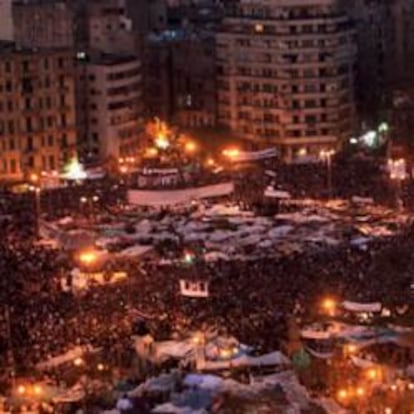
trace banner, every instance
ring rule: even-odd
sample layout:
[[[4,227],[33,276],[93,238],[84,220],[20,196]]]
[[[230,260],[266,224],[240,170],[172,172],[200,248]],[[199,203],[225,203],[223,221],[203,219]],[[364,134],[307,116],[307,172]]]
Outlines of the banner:
[[[128,202],[133,205],[152,206],[163,206],[183,204],[187,204],[194,200],[198,199],[219,197],[232,194],[234,190],[234,184],[230,182],[205,186],[201,187],[196,187],[180,190],[132,190],[128,191]]]
[[[260,150],[262,151],[241,152],[235,157],[233,161],[236,162],[247,162],[265,160],[271,158],[273,158],[277,156],[277,152],[275,148],[268,148],[270,149]]]
[[[190,281],[181,279],[179,283],[180,285],[180,292],[182,296],[198,298],[207,298],[209,295],[209,287],[207,282],[203,281]]]

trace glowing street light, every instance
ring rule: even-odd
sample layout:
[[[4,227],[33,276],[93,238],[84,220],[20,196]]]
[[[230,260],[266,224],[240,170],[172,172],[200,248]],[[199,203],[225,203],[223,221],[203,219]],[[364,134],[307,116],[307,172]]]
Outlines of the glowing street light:
[[[25,394],[27,390],[25,386],[23,385],[19,385],[17,388],[17,392],[19,395],[23,395]]]
[[[166,150],[170,145],[170,143],[167,138],[163,135],[158,135],[155,140],[154,142],[157,148],[161,150]]]
[[[83,265],[88,266],[89,266],[96,262],[97,258],[97,256],[95,252],[91,251],[83,251],[85,252],[81,252],[79,256],[79,260]]]
[[[84,363],[83,359],[81,357],[77,357],[73,362],[74,366],[79,367],[83,365]]]
[[[145,156],[149,158],[153,158],[157,156],[158,154],[158,149],[154,147],[149,147],[151,148],[146,149],[145,154]]]
[[[184,257],[184,262],[187,264],[192,264],[194,260],[194,254],[193,254],[190,252],[185,252]]]
[[[357,351],[358,349],[356,345],[352,344],[347,344],[344,348],[344,350],[345,354],[350,355],[354,355]]]
[[[233,160],[237,159],[240,155],[240,150],[236,148],[229,148],[222,151],[222,155],[228,158],[228,159]]]
[[[379,369],[375,368],[369,368],[366,372],[366,376],[369,380],[373,381],[378,380],[380,376],[380,372]]]
[[[34,384],[33,391],[34,395],[39,396],[43,394],[43,389],[41,385],[36,384],[35,386]]]
[[[335,300],[331,298],[327,298],[323,300],[321,304],[322,310],[327,314],[331,316],[333,316],[335,313],[337,304]]]
[[[197,145],[192,141],[187,141],[185,145],[185,151],[188,153],[194,153],[197,149]]]
[[[206,162],[206,165],[209,167],[213,167],[215,166],[215,162],[213,158],[208,158]]]
[[[228,359],[232,356],[232,352],[231,349],[224,348],[220,350],[220,357],[223,359]]]
[[[37,183],[39,181],[39,177],[38,174],[34,173],[30,174],[30,178],[29,176],[31,182],[33,183]]]
[[[348,391],[345,389],[340,389],[337,393],[337,398],[339,401],[343,401],[347,399],[349,395]]]
[[[363,387],[357,387],[356,389],[356,393],[357,397],[363,397],[365,395],[365,391]]]

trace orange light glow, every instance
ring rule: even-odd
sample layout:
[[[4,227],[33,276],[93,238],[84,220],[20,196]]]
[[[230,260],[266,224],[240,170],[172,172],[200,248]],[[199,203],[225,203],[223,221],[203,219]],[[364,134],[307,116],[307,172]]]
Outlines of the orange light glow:
[[[379,377],[379,373],[377,369],[373,368],[371,368],[367,370],[366,375],[369,380],[375,380]]]
[[[356,391],[356,395],[359,397],[361,397],[365,395],[365,391],[364,388],[360,387],[357,387]]]
[[[347,390],[346,389],[342,389],[338,391],[337,395],[337,399],[340,400],[345,400],[348,396],[349,394]]]
[[[26,393],[26,387],[23,385],[19,385],[17,389],[17,393],[20,395],[22,395]]]
[[[197,145],[192,141],[188,141],[185,145],[185,151],[189,153],[192,153],[196,151],[197,147]]]
[[[92,251],[85,251],[80,254],[79,257],[80,262],[85,265],[90,265],[96,261],[97,257],[96,253],[95,253]]]
[[[39,385],[34,385],[33,389],[33,393],[38,396],[42,394],[43,394],[43,388]]]
[[[169,141],[168,140],[165,136],[161,135],[158,135],[154,142],[157,148],[161,149],[162,150],[166,150],[170,145]]]
[[[32,173],[30,176],[30,181],[33,183],[35,183],[39,181],[39,177],[36,173]]]
[[[335,300],[331,298],[327,298],[323,300],[322,304],[322,308],[327,314],[332,315],[335,313],[336,307],[337,305]]]
[[[356,353],[357,351],[357,347],[353,344],[347,344],[345,347],[345,353],[349,355],[352,355]]]
[[[84,362],[82,358],[79,357],[77,358],[73,361],[73,364],[77,367],[78,367],[82,366]]]
[[[222,151],[222,155],[230,159],[234,159],[238,158],[240,154],[240,150],[236,148],[230,148]]]

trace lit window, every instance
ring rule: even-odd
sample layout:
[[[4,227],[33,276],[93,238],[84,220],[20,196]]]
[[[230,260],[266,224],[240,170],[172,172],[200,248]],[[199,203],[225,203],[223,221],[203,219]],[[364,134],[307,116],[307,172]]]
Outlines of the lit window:
[[[264,26],[261,24],[255,24],[255,31],[259,33],[262,33],[264,30]]]

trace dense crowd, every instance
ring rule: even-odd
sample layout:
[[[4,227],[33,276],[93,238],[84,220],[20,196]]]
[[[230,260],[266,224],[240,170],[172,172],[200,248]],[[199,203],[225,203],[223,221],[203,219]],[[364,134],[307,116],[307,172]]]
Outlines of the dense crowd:
[[[265,351],[283,348],[289,339],[287,325],[290,316],[295,309],[302,309],[305,318],[311,318],[321,298],[328,295],[362,301],[380,301],[390,306],[405,304],[414,305],[410,286],[413,280],[410,270],[414,263],[414,231],[411,227],[393,238],[372,242],[366,251],[345,245],[322,250],[295,253],[279,258],[263,258],[255,260],[221,261],[207,263],[197,259],[191,266],[162,265],[155,260],[145,260],[138,264],[132,261],[121,264],[129,276],[128,280],[112,285],[97,286],[80,295],[62,290],[61,281],[75,264],[72,257],[59,251],[37,246],[32,237],[33,218],[31,200],[10,196],[3,197],[2,214],[14,217],[5,227],[0,243],[0,293],[1,297],[0,326],[0,361],[3,366],[15,365],[19,373],[26,374],[39,362],[79,345],[89,345],[106,349],[109,356],[116,345],[124,352],[131,347],[130,338],[134,328],[131,309],[137,309],[153,316],[148,327],[157,339],[168,339],[173,332],[203,329],[206,325],[230,333],[241,341]],[[314,189],[323,187],[324,172],[319,169],[315,175],[312,171],[317,166],[305,166],[307,174],[299,174],[300,166],[294,166],[288,170],[278,169],[275,176],[290,190],[289,183],[293,180],[296,189],[303,188],[302,196],[315,195]],[[357,172],[353,179],[348,176],[344,167],[335,175],[339,193],[369,195],[375,194],[378,179],[359,182]],[[77,204],[80,196],[91,190],[84,187],[70,187],[57,196],[49,195],[45,203],[50,206],[59,199],[51,217],[71,215],[73,206],[65,201],[72,199],[73,205]],[[207,280],[210,286],[210,297],[200,300],[181,297],[177,283],[183,276]],[[122,191],[111,182],[92,189],[100,198],[96,216],[122,200]],[[258,198],[258,191],[269,181],[259,169],[239,194],[240,199]],[[179,257],[184,247],[178,243],[168,248]],[[4,371],[3,384],[7,383],[9,371]],[[237,171],[237,177],[243,182],[243,171]],[[373,191],[357,190],[358,186],[367,187]]]

